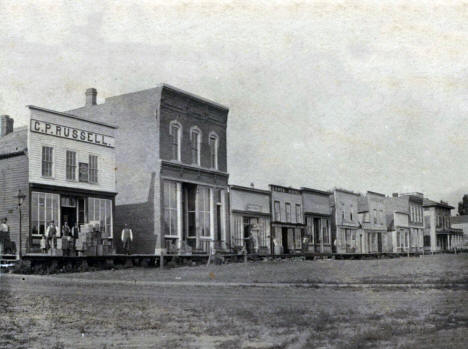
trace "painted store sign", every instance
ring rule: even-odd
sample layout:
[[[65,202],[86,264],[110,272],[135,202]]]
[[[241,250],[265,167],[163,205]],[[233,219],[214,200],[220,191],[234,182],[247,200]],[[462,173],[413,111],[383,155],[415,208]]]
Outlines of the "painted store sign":
[[[109,136],[88,131],[70,127],[64,126],[42,121],[31,119],[31,123],[30,128],[31,132],[34,132],[48,135],[63,138],[84,142],[112,148],[114,147],[114,137]]]

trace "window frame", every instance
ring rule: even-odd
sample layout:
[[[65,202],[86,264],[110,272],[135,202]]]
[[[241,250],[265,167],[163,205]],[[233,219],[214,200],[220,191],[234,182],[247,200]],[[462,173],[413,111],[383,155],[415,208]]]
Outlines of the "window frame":
[[[171,145],[171,157],[173,161],[177,161],[180,162],[181,160],[181,151],[182,133],[183,129],[181,124],[178,121],[174,120],[170,122],[169,129],[169,134],[171,137],[170,143]],[[177,143],[174,142],[175,138],[173,132],[174,129],[177,129]],[[177,149],[174,148],[176,147]]]
[[[191,160],[193,165],[201,166],[201,151],[202,137],[202,133],[200,129],[196,126],[192,126],[190,130],[191,153]],[[194,140],[194,134],[198,135],[197,136],[196,148],[193,146],[195,145]],[[194,151],[196,151],[196,161],[194,161]]]
[[[302,218],[302,205],[296,203],[295,206],[296,222],[297,223],[301,223],[301,225],[303,221]]]
[[[99,184],[99,156],[95,154],[90,153],[89,155],[88,153],[88,183],[91,184]],[[92,168],[91,163],[91,159],[92,157],[96,159],[96,168],[94,169]],[[95,178],[96,180],[94,181],[92,176],[93,172],[95,174]]]
[[[276,200],[274,202],[274,206],[273,208],[275,217],[275,221],[281,221],[281,206],[280,201]]]
[[[66,166],[66,180],[69,181],[77,181],[76,177],[77,173],[76,168],[77,170],[77,152],[73,150],[67,149],[66,150],[66,154],[65,158]],[[73,163],[72,165],[69,161],[69,154],[73,154]],[[68,175],[71,174],[71,176]]]
[[[49,145],[42,145],[41,148],[41,177],[49,179],[53,179],[54,178],[55,168],[55,150],[53,146]],[[47,148],[51,150],[50,159],[50,161],[44,160],[44,149]],[[46,174],[44,174],[44,164],[50,164],[50,175]]]
[[[292,223],[292,214],[291,203],[287,202],[285,204],[285,221],[289,223]],[[289,218],[288,215],[288,207],[289,209]]]
[[[218,149],[219,147],[219,138],[217,134],[213,131],[209,134],[208,142],[210,150],[210,168],[217,170],[219,169]]]

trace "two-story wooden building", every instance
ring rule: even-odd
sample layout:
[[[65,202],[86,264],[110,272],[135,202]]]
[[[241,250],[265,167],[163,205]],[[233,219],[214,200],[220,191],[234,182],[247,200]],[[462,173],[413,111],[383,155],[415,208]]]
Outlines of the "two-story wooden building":
[[[7,217],[11,225],[12,238],[21,249],[22,254],[40,252],[40,241],[49,223],[53,220],[59,231],[65,221],[72,227],[76,222],[80,225],[92,221],[99,221],[101,230],[106,238],[113,238],[114,202],[116,194],[115,181],[115,126],[94,120],[85,119],[69,113],[64,113],[34,106],[28,106],[30,111],[30,123],[28,127],[14,130],[0,138],[0,159],[2,199],[0,216]],[[21,238],[19,232],[19,223],[15,206],[18,189],[26,196],[22,207]]]
[[[385,211],[385,195],[367,190],[366,196],[359,196],[358,205],[359,220],[364,234],[360,234],[356,242],[356,251],[363,253],[371,253],[392,252],[392,239],[388,237],[386,233],[387,231]]]
[[[117,187],[116,216],[115,227],[119,232],[126,223],[133,229],[134,237],[131,253],[155,254],[168,253],[188,254],[195,253],[207,253],[215,248],[226,249],[228,208],[227,201],[227,188],[228,182],[226,136],[228,108],[216,103],[163,83],[155,88],[106,98],[104,103],[97,104],[95,88],[86,90],[86,105],[71,112],[91,120],[118,124],[117,136],[119,141],[116,147]]]
[[[358,203],[360,196],[360,194],[350,191],[341,189],[334,189],[330,202],[332,210],[332,234],[333,252],[341,254],[350,254],[359,253],[364,243],[358,215]]]
[[[427,199],[424,199],[423,208],[424,208],[425,230],[425,235],[429,236],[430,246],[430,252],[450,251],[462,248],[463,244],[463,230],[451,227],[451,211],[454,207],[443,201],[438,202]]]
[[[302,186],[301,191],[303,202],[304,217],[306,226],[307,246],[304,246],[304,252],[327,253],[332,253],[331,222],[331,217],[330,196],[332,193],[325,191],[303,187]]]
[[[273,246],[273,252],[276,254],[292,254],[298,252],[302,252],[302,242],[304,235],[303,207],[301,191],[293,188],[276,185],[270,185],[271,199]]]

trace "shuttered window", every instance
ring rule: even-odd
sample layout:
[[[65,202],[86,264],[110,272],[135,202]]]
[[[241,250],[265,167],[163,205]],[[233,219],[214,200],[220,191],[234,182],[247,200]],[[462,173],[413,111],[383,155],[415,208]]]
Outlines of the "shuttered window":
[[[95,155],[89,155],[89,182],[92,183],[98,183],[98,157]]]
[[[42,176],[45,177],[52,177],[53,159],[53,147],[43,146],[42,149]]]
[[[66,154],[66,179],[69,180],[75,180],[76,178],[76,152],[72,151],[67,151]]]

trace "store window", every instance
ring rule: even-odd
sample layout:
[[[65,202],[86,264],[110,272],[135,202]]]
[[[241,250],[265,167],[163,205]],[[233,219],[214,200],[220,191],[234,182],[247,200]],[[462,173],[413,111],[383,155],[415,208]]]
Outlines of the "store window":
[[[42,176],[45,177],[52,177],[53,169],[53,148],[48,146],[43,146],[42,149]]]
[[[31,199],[31,234],[34,235],[44,234],[47,226],[49,222],[53,220],[56,226],[60,226],[59,217],[59,195],[55,194],[39,192],[32,192]]]
[[[198,223],[199,223],[198,227],[200,234],[200,236],[205,237],[210,237],[210,191],[208,187],[200,186],[199,185],[197,195],[198,217]]]
[[[75,180],[76,178],[76,152],[72,151],[66,151],[66,179],[69,180]]]
[[[88,221],[99,221],[100,225],[101,232],[105,234],[110,237],[113,237],[112,207],[112,200],[107,199],[103,199],[90,197],[88,200]]]
[[[89,155],[89,182],[92,183],[98,183],[98,157],[95,155]]]
[[[196,127],[191,128],[190,136],[192,152],[192,164],[199,165],[200,165],[200,156],[201,136],[201,131]]]
[[[174,121],[173,120],[170,124],[170,128],[169,132],[171,136],[172,156],[173,161],[174,160],[179,161],[181,160],[181,150],[180,145],[181,141],[182,127],[178,122]]]
[[[324,244],[328,244],[330,243],[329,234],[329,222],[327,218],[326,220],[324,220],[322,227],[323,238],[323,242]]]
[[[164,234],[166,236],[170,236],[177,237],[177,183],[170,181],[164,181],[163,188],[163,200],[164,220],[163,218]]]
[[[209,137],[210,156],[211,168],[216,169],[218,169],[218,137],[215,133],[211,133]]]
[[[291,205],[290,203],[286,203],[285,206],[286,222],[291,222]]]

